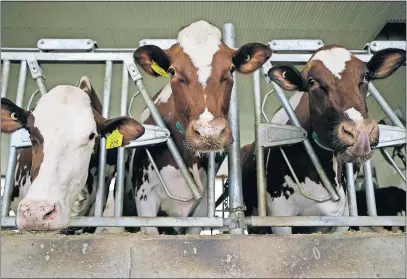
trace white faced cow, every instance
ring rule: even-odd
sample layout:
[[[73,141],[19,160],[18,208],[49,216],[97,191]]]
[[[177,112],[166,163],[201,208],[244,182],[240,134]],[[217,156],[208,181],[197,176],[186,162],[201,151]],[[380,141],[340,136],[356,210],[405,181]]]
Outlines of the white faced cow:
[[[123,136],[122,146],[144,134],[144,127],[134,119],[127,117],[119,117],[107,120],[101,116],[101,104],[87,77],[82,77],[77,86],[63,85],[57,86],[41,97],[33,111],[27,111],[17,106],[11,101],[5,98],[1,98],[1,132],[10,133],[22,128],[28,129],[32,146],[21,151],[18,156],[12,199],[12,209],[16,214],[16,222],[19,230],[45,230],[52,231],[64,229],[69,226],[71,215],[84,215],[88,213],[95,199],[99,151],[98,136],[107,136],[116,128]],[[114,170],[117,153],[114,149],[109,149],[107,153],[107,161]],[[113,171],[108,171],[107,180],[111,179],[114,175]]]
[[[267,189],[267,215],[272,216],[349,216],[348,207],[344,178],[345,178],[344,165],[347,161],[354,163],[354,169],[358,171],[361,164],[372,156],[372,147],[378,144],[379,134],[377,122],[369,117],[366,102],[369,81],[386,78],[399,68],[406,60],[404,50],[394,49],[387,49],[376,52],[368,63],[364,63],[343,47],[336,45],[330,45],[318,49],[300,72],[290,65],[281,65],[273,67],[268,74],[270,78],[284,89],[289,91],[300,90],[291,97],[290,102],[303,127],[307,130],[309,138],[321,162],[323,168],[341,199],[337,202],[329,201],[319,203],[304,197],[300,192],[278,148],[270,148],[265,150]],[[318,198],[329,196],[301,142],[283,148],[302,186],[308,194]],[[247,209],[246,215],[252,215],[257,207],[256,167],[254,153],[254,144],[243,147],[242,154],[243,195]],[[291,123],[282,107],[274,116],[271,122],[283,124]],[[278,228],[274,226],[273,233],[293,233],[291,227]],[[336,227],[332,231],[345,231],[348,227]],[[317,228],[324,232],[331,228]],[[316,144],[314,137],[321,144]]]
[[[200,154],[211,151],[225,152],[233,141],[227,120],[231,91],[234,83],[232,74],[235,70],[244,74],[251,73],[259,68],[271,56],[271,50],[265,45],[257,43],[249,43],[236,50],[231,49],[223,43],[220,30],[214,26],[204,21],[198,21],[187,26],[178,33],[177,43],[165,50],[153,45],[142,46],[134,52],[134,58],[137,64],[147,73],[153,76],[159,76],[151,69],[154,62],[170,75],[170,82],[159,92],[153,98],[154,103],[158,109],[198,187],[204,195],[200,201],[192,200],[185,202],[174,200],[167,195],[149,161],[144,148],[138,149],[134,164],[130,167],[131,155],[126,165],[130,170],[130,177],[127,177],[124,211],[125,215],[152,216],[157,216],[160,211],[167,215],[176,217],[197,216],[207,216],[207,199],[206,195],[207,179],[206,171],[208,158]],[[186,199],[193,197],[166,144],[161,144],[149,149],[157,165],[159,171],[171,194]],[[146,124],[156,124],[147,109],[141,114],[141,121]],[[158,233],[158,228],[142,228],[142,231],[154,234]],[[216,156],[216,162],[219,168],[220,156]],[[189,234],[198,230],[189,230]]]

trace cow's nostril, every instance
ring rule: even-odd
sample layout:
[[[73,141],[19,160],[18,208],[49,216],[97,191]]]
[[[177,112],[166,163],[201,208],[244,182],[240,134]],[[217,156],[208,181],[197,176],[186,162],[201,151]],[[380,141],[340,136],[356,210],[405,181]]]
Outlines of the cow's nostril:
[[[44,212],[45,214],[43,216],[43,220],[47,220],[52,219],[55,217],[56,213],[56,209],[55,205],[49,205],[44,208]]]

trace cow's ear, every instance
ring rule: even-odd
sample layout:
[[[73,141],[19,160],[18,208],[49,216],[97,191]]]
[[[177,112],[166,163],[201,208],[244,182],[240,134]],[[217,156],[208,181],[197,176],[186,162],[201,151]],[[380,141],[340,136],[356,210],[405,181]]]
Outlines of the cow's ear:
[[[10,133],[27,126],[27,120],[29,112],[21,108],[8,99],[6,98],[1,98],[1,132],[6,133]]]
[[[134,52],[133,57],[135,62],[148,74],[156,77],[160,75],[163,76],[168,77],[167,71],[168,71],[170,64],[170,58],[168,54],[167,55],[168,50],[162,50],[161,48],[154,45],[146,45],[139,48]]]
[[[271,49],[266,45],[259,43],[249,43],[244,45],[234,52],[232,60],[235,67],[241,73],[248,74],[253,72],[260,68],[270,57],[272,53]]]
[[[304,91],[303,84],[302,76],[300,72],[294,67],[290,65],[278,65],[273,67],[269,70],[268,75],[271,80],[275,82],[281,87],[286,90],[291,91],[297,90]]]
[[[367,67],[369,71],[370,77],[372,80],[377,79],[382,79],[388,77],[406,62],[406,51],[401,49],[391,48],[387,48],[389,49],[384,49],[379,51],[375,53],[367,64]]]
[[[113,132],[117,133],[117,131],[121,134],[122,144],[114,147],[119,147],[124,146],[130,143],[130,141],[135,140],[142,136],[145,132],[145,129],[143,125],[134,119],[129,117],[124,116],[113,118],[108,120],[104,118],[94,110],[93,111],[95,120],[99,133],[104,137],[109,137]]]
[[[88,94],[91,101],[91,105],[93,109],[95,109],[100,115],[102,112],[102,106],[100,101],[88,77],[83,75],[76,85],[76,87],[78,87]]]

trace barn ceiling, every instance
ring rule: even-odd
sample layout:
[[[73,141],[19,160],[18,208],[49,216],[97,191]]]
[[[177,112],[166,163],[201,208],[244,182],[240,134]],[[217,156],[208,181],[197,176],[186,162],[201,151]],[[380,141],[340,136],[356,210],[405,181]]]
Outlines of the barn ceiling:
[[[179,28],[197,20],[204,19],[221,28],[223,24],[229,22],[235,24],[236,46],[255,41],[265,43],[274,39],[321,39],[326,44],[341,44],[350,49],[362,49],[366,42],[373,40],[385,23],[391,21],[406,21],[406,2],[400,2],[229,2],[36,2],[3,2],[1,4],[1,47],[35,47],[38,40],[42,38],[90,38],[97,41],[99,48],[136,48],[140,39],[151,38],[175,38]],[[253,140],[253,113],[252,80],[250,76],[238,78],[237,89],[239,93],[241,112],[242,145]],[[406,72],[404,67],[386,80],[375,82],[379,90],[383,92],[392,107],[400,106],[405,111]],[[63,81],[61,76],[45,69],[48,81],[50,85]],[[154,92],[166,81],[161,79],[158,83],[146,78],[146,83]],[[372,100],[369,100],[374,118],[381,118],[382,114]],[[112,113],[117,115],[119,106],[119,96],[115,96],[112,101]],[[280,105],[275,101],[271,103],[267,109],[271,113]],[[271,87],[262,80],[262,91],[264,95]],[[97,79],[103,82],[103,72],[102,68]],[[63,82],[76,83],[76,79]],[[97,86],[101,93],[103,84]]]

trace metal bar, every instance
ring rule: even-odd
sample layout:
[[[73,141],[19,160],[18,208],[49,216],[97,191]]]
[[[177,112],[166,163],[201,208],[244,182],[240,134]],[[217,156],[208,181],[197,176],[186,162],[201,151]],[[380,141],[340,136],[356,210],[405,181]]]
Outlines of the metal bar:
[[[1,96],[2,98],[7,96],[7,92],[9,79],[10,73],[10,62],[9,60],[5,60],[4,62],[3,60],[2,75],[2,81]]]
[[[94,212],[95,217],[101,217],[103,213],[103,209],[105,200],[105,177],[106,155],[107,151],[105,147],[106,143],[106,139],[102,136],[100,139],[99,153],[98,180],[98,185],[95,203],[95,214]],[[104,84],[103,98],[102,109],[102,116],[107,119],[109,114],[110,100],[111,91],[112,69],[112,61],[106,61],[105,75]]]
[[[219,217],[214,217],[210,218],[206,217],[121,217],[117,218],[113,217],[73,217],[70,226],[73,227],[222,227],[228,223],[228,219],[224,220]],[[15,227],[15,217],[6,217],[1,219],[1,227]]]
[[[42,77],[40,77],[36,79],[36,82],[39,90],[42,96],[43,95],[47,93],[47,89],[45,83],[45,79]]]
[[[293,216],[271,217],[265,217],[253,216],[251,217],[246,217],[245,222],[248,226],[259,227],[280,227],[319,226],[332,226],[336,227],[349,226],[357,226],[361,227],[374,226],[406,226],[406,218],[403,216],[359,216],[355,217],[333,216]]]
[[[391,156],[385,148],[382,149],[385,157],[389,160],[391,164],[403,180],[405,183],[406,181],[406,179],[404,175]]]
[[[13,184],[15,172],[16,167],[17,153],[16,147],[9,146],[9,154],[6,172],[6,175],[4,187],[2,207],[1,217],[5,217],[8,216],[10,207]],[[26,85],[27,73],[27,63],[24,59],[21,63],[18,82],[16,98],[16,105],[22,108],[24,95]],[[13,135],[15,134],[11,134],[11,142]]]
[[[202,197],[202,193],[200,192],[193,179],[183,160],[175,143],[171,137],[166,142],[168,147],[189,187],[195,199],[199,199]],[[145,101],[147,106],[148,107],[155,122],[159,127],[166,128],[166,126],[162,118],[154,104],[145,88],[140,75],[140,77],[133,78],[134,81]]]
[[[330,195],[333,201],[338,201],[339,197],[336,192],[325,173],[319,160],[308,138],[303,141],[303,143],[305,148],[325,188]],[[283,91],[276,83],[272,81],[272,85],[281,103],[290,119],[292,124],[298,127],[301,127],[301,125]]]
[[[366,195],[367,209],[367,211],[369,216],[377,216],[376,206],[374,189],[372,172],[370,159],[363,163],[364,170],[365,188]]]
[[[152,165],[153,165],[153,169],[154,169],[156,173],[158,178],[159,178],[160,182],[164,189],[167,195],[172,199],[183,202],[188,202],[192,200],[193,198],[194,197],[189,198],[185,198],[179,197],[172,195],[165,183],[160,173],[156,164],[155,163],[154,159],[148,149],[149,148],[145,148],[145,150]],[[133,163],[130,165],[133,166]]]
[[[125,164],[124,160],[125,158],[125,150],[122,146],[118,148],[117,165],[117,172],[115,190],[115,217],[119,217],[122,216],[123,208],[124,184]],[[122,69],[122,90],[121,95],[120,116],[126,116],[127,112],[128,88],[129,74],[127,68],[125,64],[123,64]]]
[[[266,207],[266,183],[264,157],[264,151],[263,147],[259,144],[260,136],[260,132],[259,125],[262,122],[261,117],[262,117],[261,110],[261,103],[260,80],[260,71],[258,70],[253,73],[254,89],[254,100],[255,122],[255,144],[256,152],[255,150],[256,160],[257,186],[258,210],[258,216],[267,216]]]
[[[228,186],[229,194],[229,209],[234,212],[238,211],[242,212],[243,208],[242,180],[240,156],[240,142],[239,119],[239,106],[236,79],[236,74],[233,75],[234,83],[231,93],[228,117],[228,121],[231,131],[233,140],[228,155],[229,188]],[[234,26],[230,22],[223,25],[223,38],[226,45],[230,48],[235,48],[235,37]],[[230,232],[234,234],[242,234],[243,230],[236,229]]]
[[[96,49],[95,52],[79,52],[75,53],[69,52],[40,52],[36,51],[20,52],[15,49],[7,50],[9,49],[1,48],[1,59],[13,61],[22,60],[26,60],[34,54],[38,61],[73,61],[80,62],[95,61],[104,62],[108,60],[119,62],[131,60],[133,55],[134,49]],[[276,63],[279,62],[304,64],[309,60],[312,54],[306,53],[307,54],[297,53],[274,53],[268,61]],[[362,53],[359,51],[350,51],[363,62],[368,62],[373,55],[368,53]],[[224,35],[225,42],[229,39]],[[228,47],[234,49],[234,47]]]
[[[207,177],[208,185],[208,214],[207,218],[208,217],[214,217],[215,215],[215,180],[216,176],[215,165],[215,152],[211,152],[209,153],[208,164],[208,179]]]
[[[349,208],[349,212],[350,216],[358,216],[357,202],[356,199],[356,191],[354,181],[354,175],[353,164],[351,163],[346,163],[347,184],[348,200]]]
[[[388,104],[380,93],[372,83],[369,83],[368,88],[369,91],[376,101],[381,108],[392,122],[395,126],[397,126],[401,128],[405,128],[401,121],[400,120]]]

